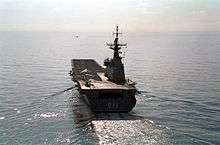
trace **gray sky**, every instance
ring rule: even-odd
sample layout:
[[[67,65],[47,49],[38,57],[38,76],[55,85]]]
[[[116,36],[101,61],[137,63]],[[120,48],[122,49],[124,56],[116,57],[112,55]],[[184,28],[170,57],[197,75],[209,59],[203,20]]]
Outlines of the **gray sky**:
[[[108,31],[112,31],[112,28],[117,24],[127,31],[135,32],[181,31],[220,31],[220,0],[0,0],[0,31],[70,31],[87,32],[93,31],[97,32]]]

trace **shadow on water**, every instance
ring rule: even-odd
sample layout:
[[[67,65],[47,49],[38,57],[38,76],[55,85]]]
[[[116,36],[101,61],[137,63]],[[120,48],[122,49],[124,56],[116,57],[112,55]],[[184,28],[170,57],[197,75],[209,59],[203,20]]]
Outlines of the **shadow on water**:
[[[145,117],[139,116],[134,112],[126,113],[102,113],[94,114],[84,102],[77,90],[73,89],[72,91],[72,95],[69,100],[70,107],[73,114],[73,118],[75,126],[83,131],[84,135],[78,142],[83,144],[88,143],[88,140],[96,144],[172,144],[169,139],[170,137],[166,129],[157,126],[154,122],[150,120]]]

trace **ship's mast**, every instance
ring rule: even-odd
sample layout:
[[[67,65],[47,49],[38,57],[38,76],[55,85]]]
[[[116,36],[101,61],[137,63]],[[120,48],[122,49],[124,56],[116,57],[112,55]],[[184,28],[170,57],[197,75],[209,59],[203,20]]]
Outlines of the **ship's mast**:
[[[121,59],[121,57],[119,55],[119,50],[122,48],[120,47],[127,46],[126,42],[125,44],[119,44],[118,39],[119,41],[118,35],[123,33],[119,33],[119,29],[117,25],[116,27],[116,31],[112,33],[115,34],[115,38],[114,43],[107,43],[107,44],[110,48],[111,49],[115,50],[114,51],[113,59]]]
[[[118,37],[120,33],[119,32],[118,26],[116,26],[116,30],[113,34],[115,35],[114,43],[107,43],[110,49],[114,50],[113,59],[106,59],[104,62],[105,67],[106,65],[106,71],[105,76],[111,81],[118,84],[124,84],[125,82],[124,66],[121,60],[123,58],[118,54],[120,53],[119,51],[123,46],[127,46],[127,44],[121,44],[119,43],[119,39]]]

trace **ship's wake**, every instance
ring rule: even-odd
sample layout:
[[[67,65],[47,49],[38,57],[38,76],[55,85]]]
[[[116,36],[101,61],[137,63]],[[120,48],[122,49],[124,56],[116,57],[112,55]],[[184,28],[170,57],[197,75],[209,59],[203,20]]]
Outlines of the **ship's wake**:
[[[82,124],[87,124],[87,134],[96,138],[97,144],[172,144],[170,141],[170,131],[168,128],[160,126],[145,117],[139,116],[134,112],[126,113],[102,113],[96,114],[92,113],[88,107],[80,97],[80,95],[73,91],[74,92],[73,97],[70,101],[74,116],[74,120],[78,127]]]
[[[166,137],[162,130],[155,127],[153,123],[151,123],[145,119],[141,119],[143,120],[93,120],[92,122],[94,130],[97,135],[99,139],[99,144],[158,144],[166,142]]]
[[[58,91],[49,95],[43,96],[44,99],[49,99],[47,98],[53,97],[58,95],[62,95],[61,94],[71,90],[75,87],[69,87],[63,90],[59,91]]]

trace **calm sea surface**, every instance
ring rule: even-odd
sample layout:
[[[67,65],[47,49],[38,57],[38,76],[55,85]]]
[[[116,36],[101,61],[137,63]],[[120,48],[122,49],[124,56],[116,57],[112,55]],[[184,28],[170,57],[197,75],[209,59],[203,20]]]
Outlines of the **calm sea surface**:
[[[124,63],[127,77],[137,82],[137,88],[142,91],[142,94],[136,96],[137,100],[137,104],[133,111],[128,114],[100,114],[96,115],[91,112],[81,99],[73,84],[68,74],[70,67],[70,62],[71,58],[95,58],[101,65],[104,59],[112,55],[112,51],[105,46],[105,42],[113,39],[111,34],[106,33],[79,33],[79,38],[74,38],[74,33],[56,33],[0,32],[0,144],[7,144],[11,145],[20,144],[118,144],[148,144],[152,145],[169,144],[181,144],[216,145],[220,144],[220,33],[167,33],[129,34],[123,35],[122,40],[128,43],[128,48],[124,49],[125,53]]]

